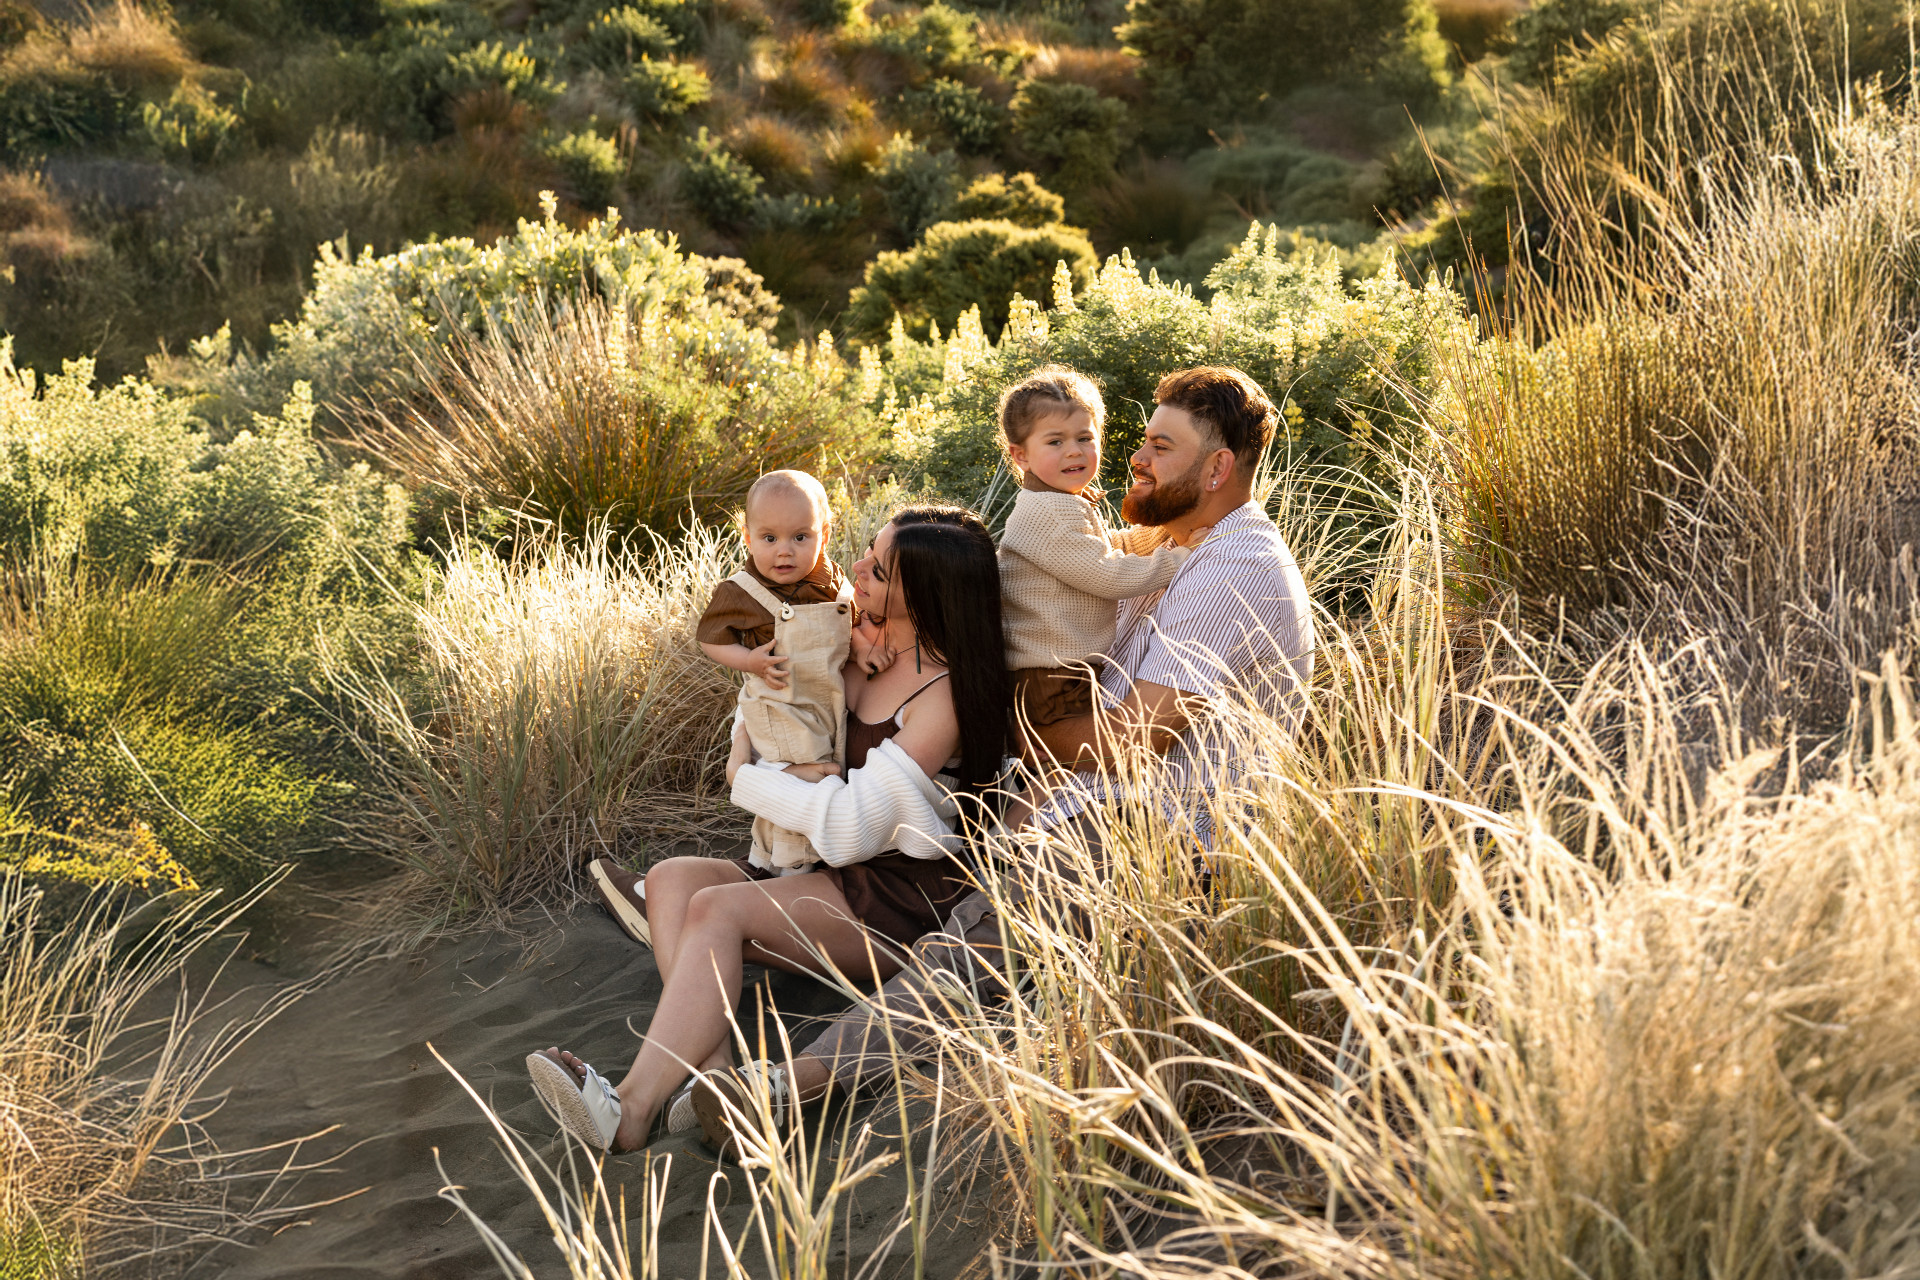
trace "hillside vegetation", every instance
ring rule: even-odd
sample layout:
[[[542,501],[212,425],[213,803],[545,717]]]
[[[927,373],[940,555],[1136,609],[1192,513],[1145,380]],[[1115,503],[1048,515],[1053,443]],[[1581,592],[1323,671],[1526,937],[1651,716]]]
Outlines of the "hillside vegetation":
[[[1241,755],[1270,761],[1218,799],[1226,838],[1210,889],[1194,882],[1191,832],[1106,816],[1125,874],[1002,905],[1031,979],[944,1046],[956,1155],[982,1157],[1000,1254],[1090,1275],[1834,1277],[1915,1273],[1920,872],[1914,828],[1920,507],[1920,133],[1905,7],[1803,0],[1543,0],[1533,5],[1227,0],[919,5],[835,0],[192,2],[84,7],[0,0],[0,672],[0,931],[10,1015],[0,1059],[0,1239],[65,1275],[103,1246],[193,1078],[159,1057],[148,1107],[81,1043],[84,996],[178,980],[180,948],[115,987],[101,964],[120,928],[296,865],[391,882],[421,932],[578,905],[582,861],[739,833],[718,781],[733,683],[692,648],[685,623],[740,553],[729,517],[761,470],[805,465],[831,484],[842,562],[909,496],[1005,508],[989,409],[1004,383],[1047,360],[1075,364],[1107,388],[1111,481],[1137,436],[1158,374],[1204,360],[1241,364],[1284,413],[1261,487],[1314,592],[1321,649],[1303,732],[1228,708]],[[770,1130],[754,1158],[766,1233],[803,1245],[804,1145]],[[645,1244],[572,1249],[577,1275],[647,1275]],[[1091,941],[1036,902],[1070,902],[1103,924]],[[923,1250],[930,1195],[901,1208]]]

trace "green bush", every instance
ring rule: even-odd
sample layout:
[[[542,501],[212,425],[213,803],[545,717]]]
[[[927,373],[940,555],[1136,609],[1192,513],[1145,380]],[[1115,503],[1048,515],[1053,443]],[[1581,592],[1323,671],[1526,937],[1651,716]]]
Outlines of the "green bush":
[[[581,131],[562,138],[548,147],[546,153],[562,174],[569,196],[582,207],[603,209],[617,202],[626,171],[626,165],[613,141],[590,131]]]
[[[846,321],[851,332],[871,337],[884,333],[897,315],[909,334],[925,337],[934,325],[950,331],[966,312],[978,307],[981,322],[989,334],[998,334],[1007,319],[1013,294],[1039,298],[1051,285],[1057,265],[1064,262],[1076,285],[1089,279],[1096,260],[1091,245],[1081,233],[1065,227],[1031,228],[1003,220],[934,223],[914,249],[882,253],[868,266],[863,285],[851,294]]]
[[[687,196],[698,210],[717,224],[742,227],[751,220],[759,199],[762,181],[752,168],[728,150],[703,127],[692,142],[686,161],[684,185]]]
[[[1445,81],[1445,50],[1435,31],[1430,0],[1131,0],[1119,33],[1126,48],[1135,55],[1154,102],[1153,133],[1170,138],[1195,138],[1214,120],[1245,118],[1262,99],[1281,96],[1308,85],[1384,80],[1397,101],[1421,102]]]
[[[678,117],[708,101],[712,95],[711,83],[703,70],[693,64],[644,56],[625,70],[622,82],[629,103],[640,114],[664,120]]]
[[[893,15],[882,21],[870,37],[874,47],[901,60],[921,76],[962,69],[980,59],[975,16],[960,11],[938,0],[915,13]]]
[[[946,77],[936,77],[905,95],[906,108],[930,123],[964,152],[982,154],[996,150],[1006,129],[1007,111],[977,88]]]
[[[576,47],[576,52],[587,64],[611,70],[622,68],[643,58],[664,59],[671,55],[677,42],[672,34],[658,18],[630,5],[624,5],[594,16]]]
[[[351,260],[323,244],[313,286],[297,319],[275,326],[276,348],[263,359],[234,354],[219,342],[199,343],[206,389],[235,413],[283,403],[295,382],[307,381],[336,426],[350,412],[352,398],[381,386],[410,385],[419,355],[445,337],[448,323],[475,334],[516,307],[540,298],[555,306],[584,291],[666,308],[670,315],[709,310],[702,267],[678,251],[670,236],[623,231],[615,218],[595,218],[577,230],[558,223],[551,209],[543,221],[522,221],[514,233],[484,247],[467,238],[451,238],[376,257],[370,250]]]
[[[202,882],[237,888],[252,885],[275,861],[300,852],[299,843],[316,817],[324,786],[303,762],[256,726],[259,709],[230,686],[231,673],[264,658],[247,644],[251,585],[190,579],[167,583],[88,584],[82,574],[64,582],[43,580],[33,608],[0,624],[0,772],[17,815],[51,842],[114,843],[115,834],[150,829],[163,849]]]
[[[241,141],[241,119],[237,111],[220,104],[203,90],[178,87],[166,100],[142,104],[141,120],[149,147],[161,157],[179,163],[212,164],[235,152]]]
[[[1024,227],[1048,227],[1062,222],[1065,215],[1064,201],[1039,183],[1031,173],[1021,172],[1010,177],[997,173],[984,175],[967,186],[953,202],[950,213],[955,220],[983,219],[1008,221]]]
[[[1213,298],[1203,303],[1187,288],[1144,279],[1127,254],[1109,259],[1080,298],[1043,315],[1017,308],[998,343],[955,339],[930,344],[898,331],[888,343],[886,395],[897,405],[894,425],[906,465],[950,496],[976,502],[987,490],[1000,464],[993,407],[1001,388],[1041,363],[1062,362],[1102,380],[1109,409],[1105,479],[1121,485],[1160,377],[1175,369],[1203,363],[1235,364],[1253,376],[1287,411],[1276,447],[1306,461],[1356,471],[1389,492],[1396,483],[1395,456],[1405,457],[1422,444],[1408,435],[1413,411],[1406,394],[1433,384],[1435,350],[1463,321],[1458,295],[1439,282],[1417,289],[1389,266],[1350,292],[1333,257],[1282,248],[1280,231],[1255,225],[1244,242],[1207,275]]]
[[[916,141],[910,132],[892,136],[868,169],[887,218],[903,244],[911,244],[928,227],[948,216],[954,196],[957,166],[952,153],[931,151]]]
[[[1016,136],[1023,149],[1051,165],[1056,180],[1069,194],[1097,187],[1110,177],[1129,139],[1130,123],[1125,104],[1102,96],[1087,85],[1030,80],[1021,86],[1011,105]]]

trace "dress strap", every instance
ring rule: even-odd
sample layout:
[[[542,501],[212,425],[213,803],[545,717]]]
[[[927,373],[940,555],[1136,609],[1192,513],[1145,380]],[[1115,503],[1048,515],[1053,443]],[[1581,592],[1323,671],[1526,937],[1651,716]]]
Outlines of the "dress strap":
[[[940,681],[948,678],[951,672],[943,672],[928,680],[920,686],[897,706],[892,718],[896,725],[901,725],[900,715],[904,708],[928,688]]]

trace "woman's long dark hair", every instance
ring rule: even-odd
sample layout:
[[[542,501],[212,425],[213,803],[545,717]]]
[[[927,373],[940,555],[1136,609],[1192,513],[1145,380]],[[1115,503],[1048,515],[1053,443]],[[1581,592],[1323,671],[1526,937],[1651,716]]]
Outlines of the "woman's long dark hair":
[[[978,795],[998,781],[1012,742],[1010,727],[1011,685],[1006,665],[999,571],[993,538],[978,515],[961,507],[916,504],[903,509],[890,520],[894,530],[890,575],[899,586],[906,613],[927,656],[947,667],[960,738],[959,780],[968,791]]]

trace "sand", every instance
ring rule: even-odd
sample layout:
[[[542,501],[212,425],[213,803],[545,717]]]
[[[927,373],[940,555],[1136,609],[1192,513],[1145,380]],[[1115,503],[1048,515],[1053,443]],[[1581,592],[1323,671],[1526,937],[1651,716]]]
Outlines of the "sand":
[[[522,1061],[527,1052],[553,1044],[569,1047],[616,1081],[630,1063],[662,985],[650,951],[633,943],[597,908],[584,908],[535,935],[496,933],[441,940],[411,956],[373,960],[323,984],[273,1021],[225,1065],[213,1083],[229,1097],[205,1127],[225,1150],[240,1150],[340,1127],[304,1147],[305,1159],[329,1155],[328,1167],[303,1175],[293,1197],[303,1204],[343,1198],[245,1246],[222,1246],[192,1261],[187,1276],[308,1280],[366,1277],[451,1278],[500,1274],[476,1231],[445,1198],[434,1152],[477,1213],[541,1276],[567,1274],[533,1198],[515,1175],[482,1111],[432,1055],[430,1044],[549,1162],[565,1159],[554,1125],[533,1093]],[[736,1237],[748,1221],[746,1177],[705,1150],[697,1133],[662,1139],[648,1151],[674,1157],[659,1235],[659,1276],[698,1277],[709,1181],[718,1174],[722,1219]],[[835,1273],[855,1274],[874,1254],[905,1186],[899,1166],[861,1189],[834,1241]],[[809,979],[749,970],[749,977],[805,1043],[804,1024],[844,1006],[844,999]],[[316,940],[282,944],[272,964],[248,961],[229,972],[225,984],[247,984],[249,998],[302,979],[321,949]],[[949,1220],[933,1237],[931,1277],[959,1275],[980,1253],[983,1235],[946,1196]],[[625,1186],[636,1238],[646,1163],[637,1153],[606,1162],[608,1184]],[[912,1274],[912,1252],[902,1236],[875,1274]],[[867,1103],[853,1117],[897,1134],[886,1103]],[[748,1269],[754,1274],[772,1274],[755,1248]],[[724,1275],[716,1252],[707,1274]]]

